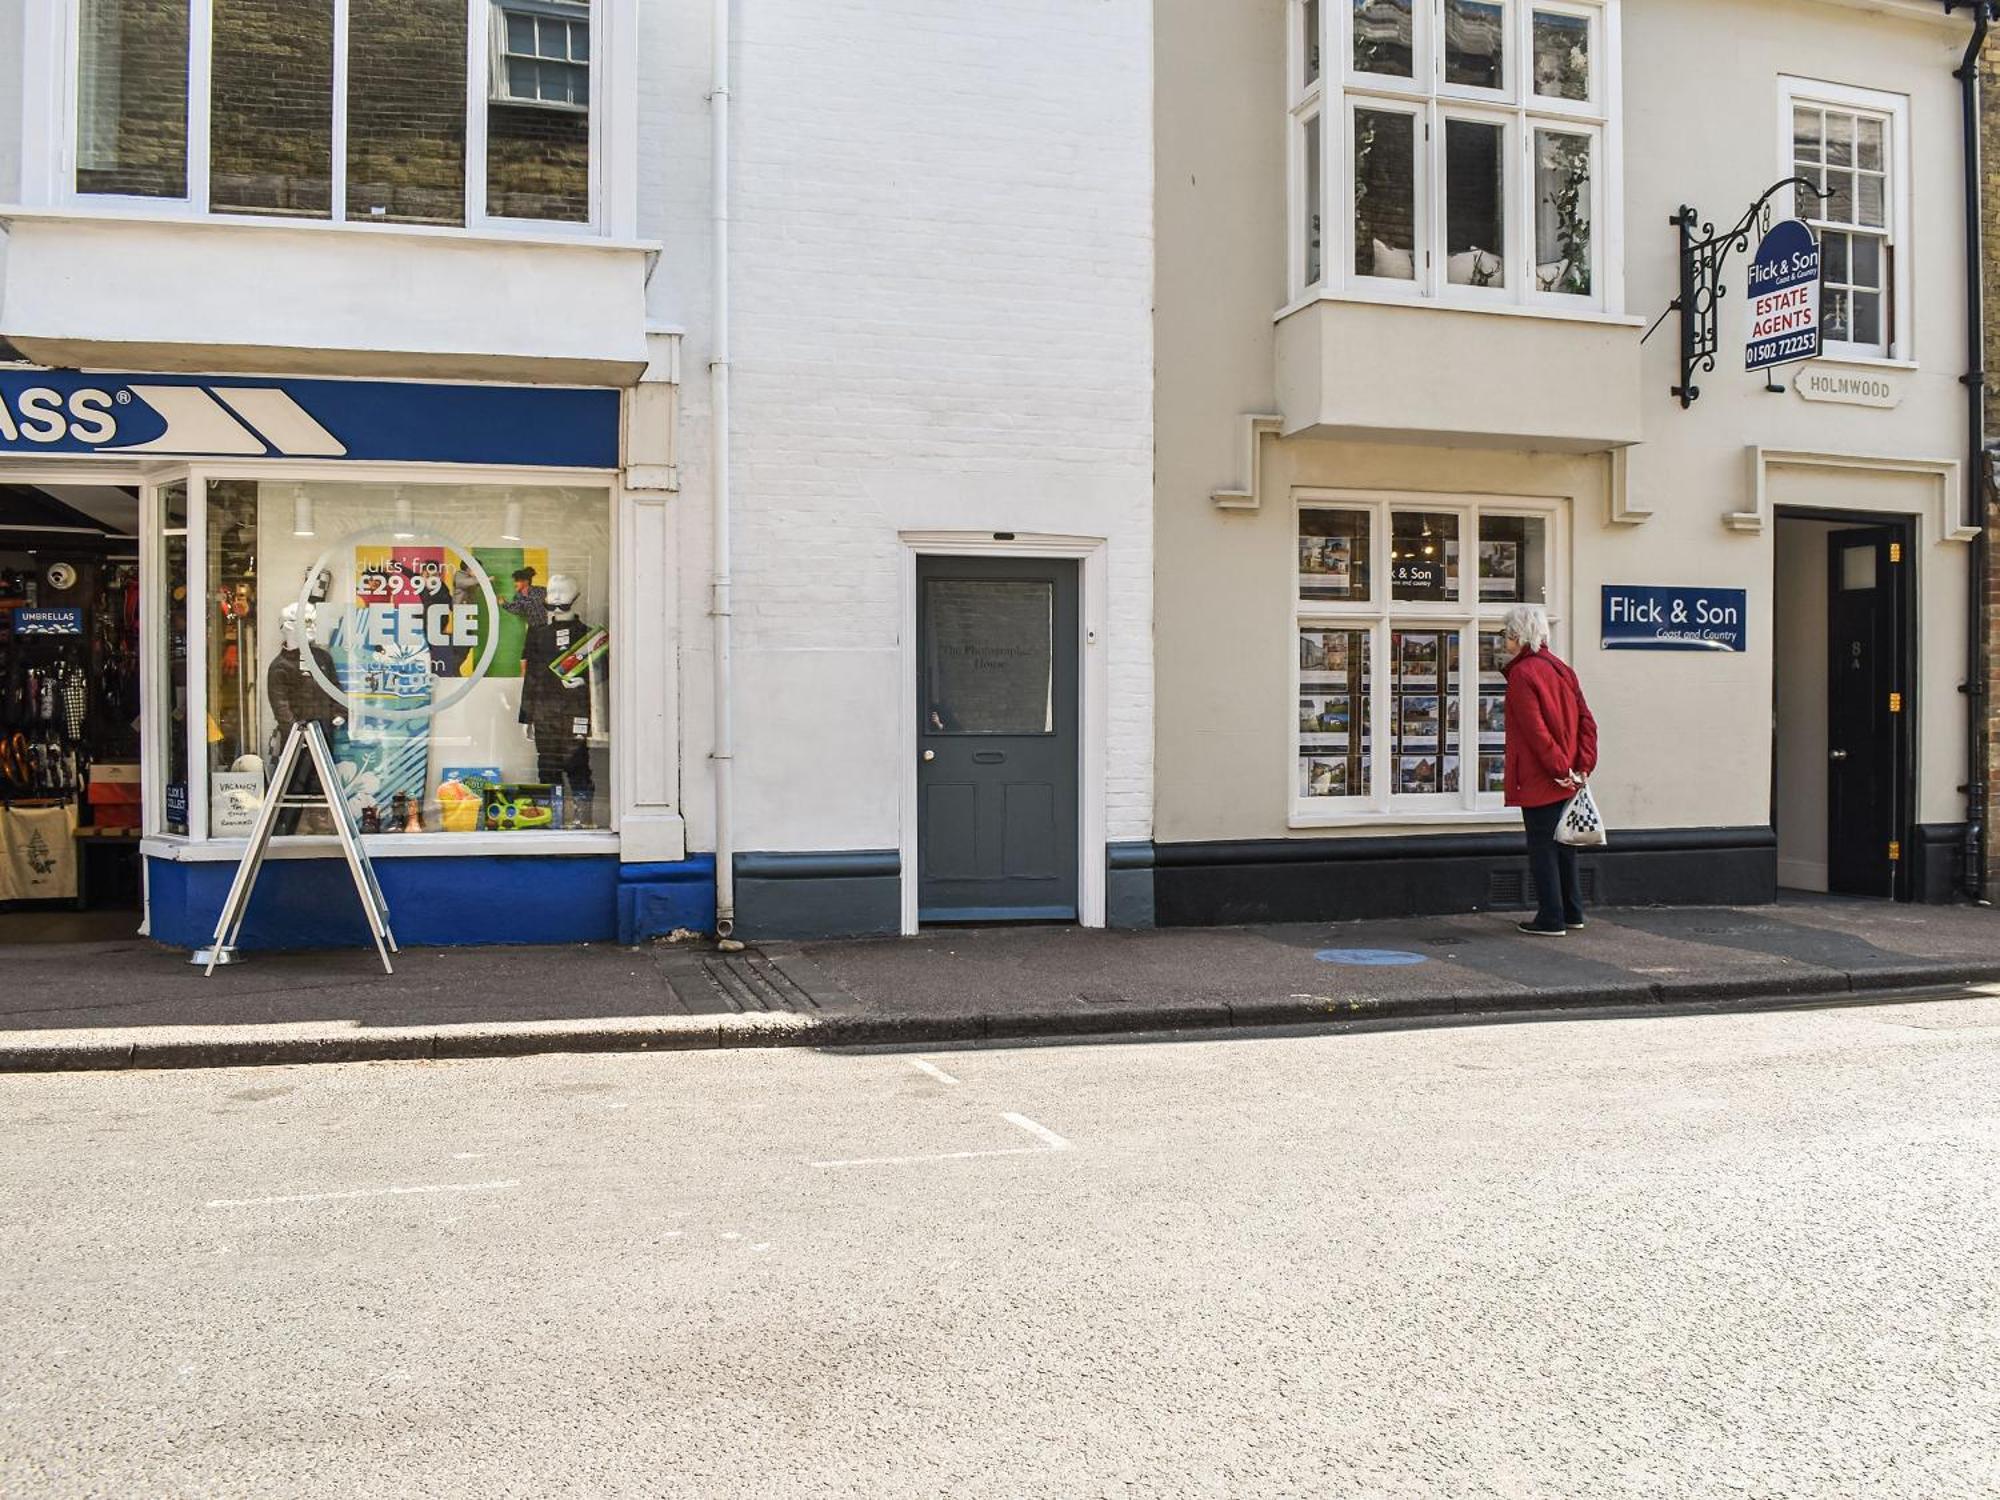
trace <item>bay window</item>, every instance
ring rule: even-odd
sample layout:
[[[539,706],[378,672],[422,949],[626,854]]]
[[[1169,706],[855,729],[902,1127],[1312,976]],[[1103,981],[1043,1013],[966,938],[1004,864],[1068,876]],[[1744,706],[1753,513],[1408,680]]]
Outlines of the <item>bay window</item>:
[[[1591,311],[1610,309],[1602,251],[1605,219],[1615,201],[1606,138],[1614,123],[1616,0],[1292,0],[1293,293],[1352,291],[1471,305],[1502,302]]]
[[[1296,825],[1487,816],[1503,806],[1504,734],[1503,620],[1512,605],[1533,602],[1548,609],[1559,641],[1562,629],[1555,578],[1561,511],[1555,506],[1502,498],[1305,492],[1299,496],[1297,585],[1298,715],[1292,821]]]
[[[81,202],[179,207],[187,212],[300,220],[453,226],[589,226],[598,222],[598,53],[591,43],[606,6],[630,0],[77,0],[73,195]]]

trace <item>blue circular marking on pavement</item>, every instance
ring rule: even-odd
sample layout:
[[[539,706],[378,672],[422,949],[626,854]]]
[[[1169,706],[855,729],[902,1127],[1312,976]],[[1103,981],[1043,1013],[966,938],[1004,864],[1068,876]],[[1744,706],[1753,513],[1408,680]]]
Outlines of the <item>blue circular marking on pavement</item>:
[[[1317,951],[1314,956],[1318,961],[1349,966],[1378,967],[1410,966],[1428,962],[1427,956],[1407,951],[1375,949],[1345,949],[1331,948]]]

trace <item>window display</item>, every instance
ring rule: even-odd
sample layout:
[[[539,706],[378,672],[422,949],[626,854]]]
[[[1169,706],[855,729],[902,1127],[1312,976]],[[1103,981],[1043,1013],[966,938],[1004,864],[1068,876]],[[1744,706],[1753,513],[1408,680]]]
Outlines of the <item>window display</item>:
[[[207,482],[207,834],[242,837],[264,793],[263,779],[293,724],[324,725],[357,825],[368,834],[519,832],[608,828],[610,500],[604,487],[298,482],[230,479]],[[320,833],[311,810],[287,813],[279,832]]]
[[[1501,618],[1515,602],[1543,603],[1560,632],[1558,597],[1552,584],[1560,510],[1517,501],[1501,506],[1429,496],[1302,505],[1298,513],[1298,699],[1296,813],[1306,822],[1417,812],[1483,812],[1498,806],[1504,783],[1504,687]],[[1389,598],[1377,598],[1366,583],[1373,558],[1388,570]],[[1474,567],[1460,568],[1461,543],[1471,548]],[[1379,683],[1369,668],[1378,659],[1386,668]],[[1379,752],[1383,772],[1370,774]]]

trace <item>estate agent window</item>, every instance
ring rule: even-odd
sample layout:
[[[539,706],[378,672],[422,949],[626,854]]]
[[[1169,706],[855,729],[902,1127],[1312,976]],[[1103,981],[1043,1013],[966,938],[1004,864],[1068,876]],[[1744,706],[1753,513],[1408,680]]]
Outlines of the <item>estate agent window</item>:
[[[1525,602],[1547,607],[1560,636],[1559,592],[1553,579],[1561,514],[1553,507],[1500,499],[1303,492],[1299,496],[1297,601],[1298,705],[1293,823],[1298,826],[1379,818],[1477,815],[1500,807],[1503,789],[1504,699],[1502,624],[1510,606]]]
[[[1898,315],[1907,297],[1901,241],[1907,220],[1908,102],[1900,96],[1787,79],[1781,86],[1782,115],[1787,133],[1784,170],[1816,184],[1830,196],[1798,192],[1796,210],[1812,227],[1822,247],[1821,331],[1824,351],[1833,357],[1909,359],[1909,342]]]
[[[342,792],[363,834],[404,837],[503,834],[509,839],[611,828],[610,578],[613,543],[609,489],[601,482],[398,482],[383,478],[309,479],[197,473],[160,489],[161,563],[172,602],[160,623],[166,686],[164,803],[154,827],[167,833],[229,840],[247,835],[286,737],[295,724],[320,724],[342,779]],[[280,834],[332,833],[323,810],[282,813]],[[309,772],[293,790],[317,791]]]
[[[221,214],[312,220],[458,226],[523,224],[587,226],[595,222],[593,35],[604,0],[286,0],[77,0],[73,192],[80,198]]]
[[[1292,284],[1296,294],[1335,289],[1471,305],[1498,303],[1593,309],[1608,307],[1602,247],[1616,164],[1607,150],[1618,64],[1615,55],[1617,0],[1293,0],[1290,92],[1293,224]]]

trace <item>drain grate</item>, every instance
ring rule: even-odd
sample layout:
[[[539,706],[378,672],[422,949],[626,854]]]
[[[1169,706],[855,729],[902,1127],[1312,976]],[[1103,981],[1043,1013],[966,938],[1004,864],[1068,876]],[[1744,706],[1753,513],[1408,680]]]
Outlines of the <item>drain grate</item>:
[[[714,997],[720,1000],[724,1009],[738,1013],[767,1012],[808,1013],[820,1008],[811,995],[762,954],[703,956],[700,968]]]

